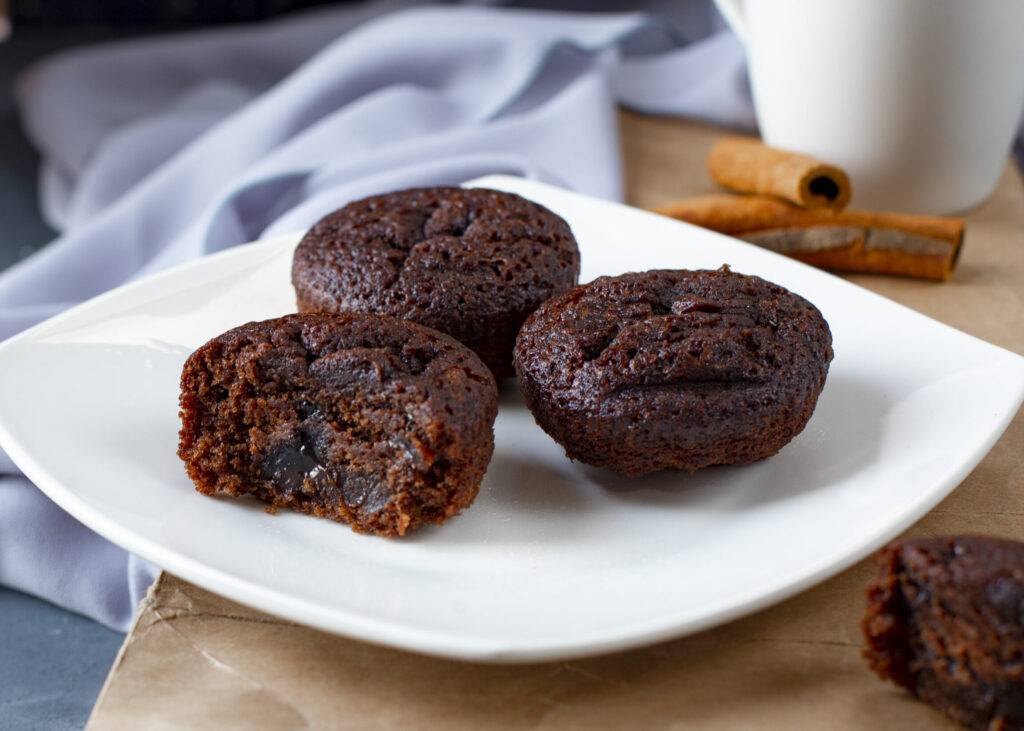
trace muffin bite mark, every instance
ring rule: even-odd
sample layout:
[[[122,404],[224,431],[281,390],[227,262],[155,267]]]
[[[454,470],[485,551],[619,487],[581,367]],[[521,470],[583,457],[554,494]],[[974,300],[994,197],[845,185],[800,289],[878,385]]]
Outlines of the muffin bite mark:
[[[192,355],[183,371],[181,403],[182,425],[179,453],[199,491],[207,494],[252,495],[276,508],[286,507],[352,524],[358,530],[398,536],[423,522],[441,522],[472,501],[493,447],[492,425],[498,398],[493,378],[473,353],[445,335],[393,318],[359,315],[295,315],[246,325],[219,336]]]

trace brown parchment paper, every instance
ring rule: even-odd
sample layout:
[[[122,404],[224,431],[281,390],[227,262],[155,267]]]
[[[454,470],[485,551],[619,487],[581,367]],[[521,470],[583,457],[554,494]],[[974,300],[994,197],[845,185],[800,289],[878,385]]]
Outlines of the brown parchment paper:
[[[863,608],[862,590],[873,568],[864,561],[836,577],[780,605],[716,629],[660,645],[592,659],[521,666],[490,666],[429,658],[335,637],[279,620],[220,598],[165,573],[151,590],[111,672],[90,721],[90,729],[231,729],[235,728],[430,729],[704,729],[952,729],[942,716],[871,675],[861,660],[858,621]],[[1024,354],[1024,188],[1017,168],[1009,164],[992,199],[970,215],[961,263],[950,282],[939,284],[868,276],[850,277],[857,283],[993,343]],[[720,132],[694,124],[625,113],[621,116],[629,202],[646,207],[715,189],[705,172],[704,156]],[[970,531],[1024,539],[1024,418],[1019,414],[993,450],[955,492],[909,531],[917,535]]]

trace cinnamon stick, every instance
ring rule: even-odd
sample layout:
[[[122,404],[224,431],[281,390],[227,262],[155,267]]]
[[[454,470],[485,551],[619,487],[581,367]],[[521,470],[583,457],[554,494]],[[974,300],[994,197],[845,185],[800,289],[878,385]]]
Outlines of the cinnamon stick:
[[[824,269],[847,272],[896,275],[940,281],[949,279],[960,253],[964,230],[964,220],[953,218],[850,210],[835,214],[828,211],[807,209],[770,197],[721,194],[696,197],[655,209],[658,213],[738,238]]]
[[[821,162],[812,157],[767,146],[755,139],[731,136],[722,139],[710,151],[707,162],[711,177],[722,186],[735,192],[776,196],[807,208],[824,208],[836,211],[843,210],[851,198],[851,186],[847,175],[838,167]]]

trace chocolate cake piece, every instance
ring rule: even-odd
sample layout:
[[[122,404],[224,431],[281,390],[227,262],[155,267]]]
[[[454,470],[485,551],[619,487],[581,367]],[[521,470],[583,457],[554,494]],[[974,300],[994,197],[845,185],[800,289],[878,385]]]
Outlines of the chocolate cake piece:
[[[284,507],[350,524],[358,532],[400,536],[425,523],[440,523],[467,507],[476,495],[493,450],[493,424],[497,409],[497,389],[492,375],[476,355],[451,337],[414,323],[383,316],[303,314],[243,325],[212,339],[188,358],[181,377],[179,454],[198,490],[209,495],[250,495],[276,508]]]
[[[872,669],[963,725],[976,730],[1005,731],[1024,729],[1024,543],[978,536],[951,536],[895,541],[878,554],[878,573],[867,589],[868,608],[862,625],[866,641],[864,656]]]
[[[512,374],[512,350],[517,332],[525,319],[541,302],[576,285],[579,272],[579,251],[567,222],[544,207],[513,194],[491,190],[440,187],[406,190],[358,200],[323,218],[304,236],[294,255],[292,277],[300,312],[354,312],[384,314],[414,321],[449,334],[475,351],[499,379]]]
[[[691,471],[713,465],[749,463],[773,455],[803,429],[812,414],[832,359],[831,336],[827,323],[813,304],[783,288],[756,277],[733,273],[725,267],[716,271],[657,270],[602,278],[546,302],[529,318],[519,333],[515,351],[515,365],[526,402],[539,425],[565,448],[568,457],[632,477],[671,467]]]

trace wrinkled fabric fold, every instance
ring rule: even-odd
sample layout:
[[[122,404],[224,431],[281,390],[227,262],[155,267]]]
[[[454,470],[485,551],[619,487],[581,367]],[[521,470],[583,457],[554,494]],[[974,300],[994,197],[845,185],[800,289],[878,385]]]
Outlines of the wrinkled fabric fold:
[[[387,190],[424,185],[457,184],[485,174],[504,173],[540,179],[611,200],[623,197],[616,104],[648,112],[685,115],[745,130],[754,126],[741,47],[702,4],[690,4],[672,17],[641,13],[582,13],[475,6],[409,7],[413,2],[379,2],[354,7],[322,10],[263,25],[133,41],[65,53],[41,63],[24,75],[17,91],[23,125],[43,158],[40,208],[62,235],[44,249],[0,275],[0,339],[8,337],[67,308],[140,276],[257,238],[303,229],[347,201]],[[122,630],[128,626],[134,606],[157,570],[82,527],[39,492],[0,451],[0,582],[38,595]],[[680,4],[651,2],[656,11],[670,10]]]

